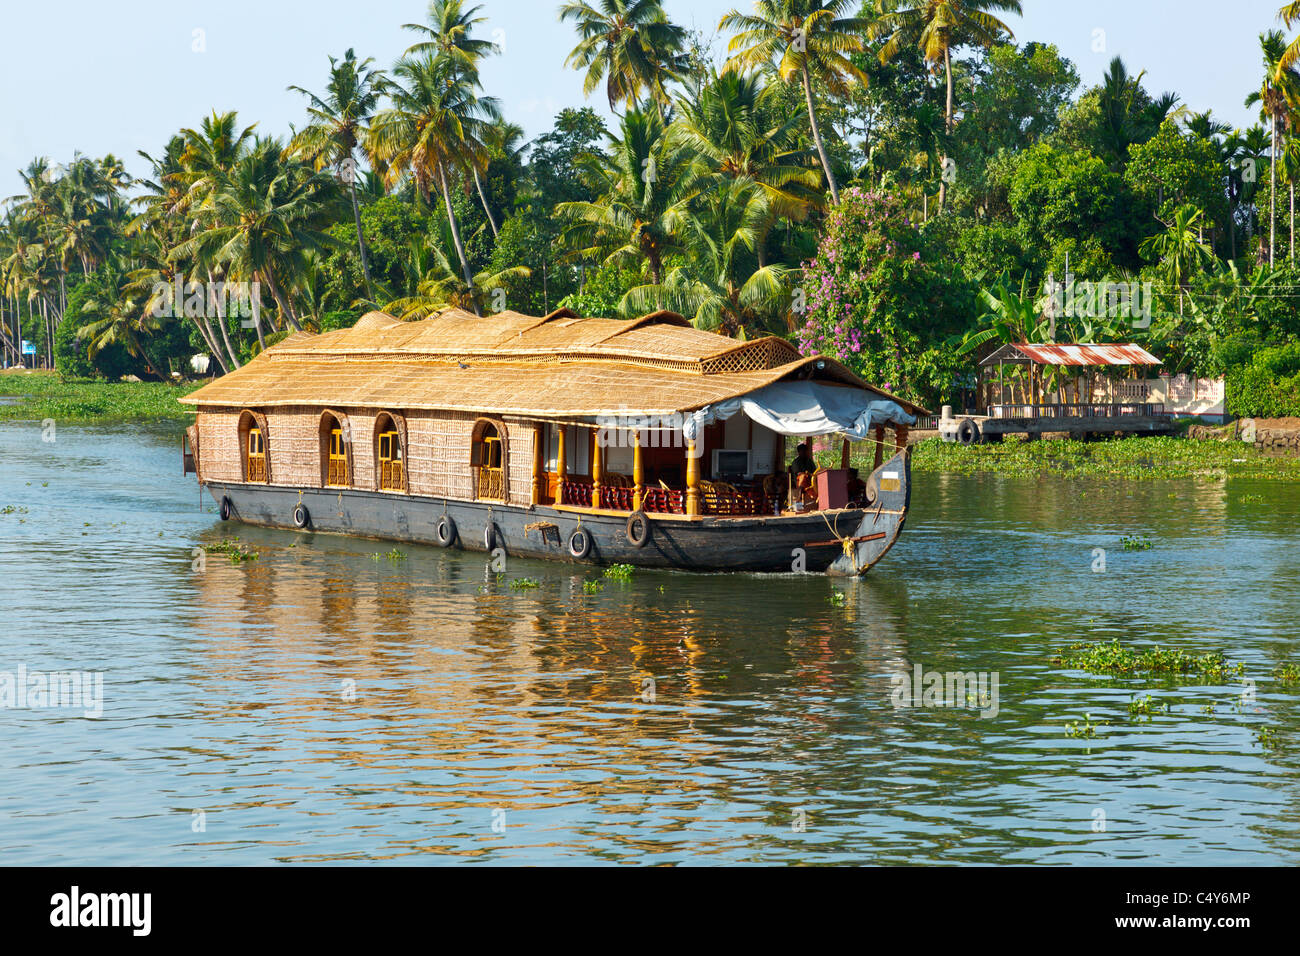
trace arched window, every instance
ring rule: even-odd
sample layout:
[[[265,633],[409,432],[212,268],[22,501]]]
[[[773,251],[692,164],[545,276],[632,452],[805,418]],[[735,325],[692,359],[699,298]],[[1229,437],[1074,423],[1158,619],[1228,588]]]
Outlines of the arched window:
[[[322,485],[326,487],[350,487],[352,483],[352,448],[350,424],[346,416],[326,410],[321,416],[319,433],[321,450]]]
[[[504,425],[484,419],[475,422],[471,445],[471,466],[476,499],[505,501],[507,492],[506,475],[506,436]]]
[[[270,481],[270,467],[267,449],[267,422],[263,414],[245,410],[239,417],[238,433],[243,467],[244,482],[266,483]]]
[[[406,480],[404,446],[404,427],[399,427],[400,422],[388,413],[381,413],[376,420],[376,457],[378,472],[378,485],[380,490],[405,491],[407,486]]]

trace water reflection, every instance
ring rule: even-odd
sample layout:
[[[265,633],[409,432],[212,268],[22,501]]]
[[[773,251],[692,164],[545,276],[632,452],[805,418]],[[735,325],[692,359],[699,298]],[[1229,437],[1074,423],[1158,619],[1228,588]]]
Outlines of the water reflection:
[[[481,557],[414,547],[390,558],[388,543],[221,525],[177,475],[170,434],[61,432],[57,449],[42,449],[0,428],[3,503],[24,501],[28,514],[0,517],[0,602],[14,626],[5,646],[14,660],[103,668],[109,692],[105,719],[97,724],[51,712],[0,711],[0,849],[8,860],[50,860],[50,848],[92,862],[237,862],[454,858],[498,862],[632,861],[1296,863],[1299,853],[1294,747],[1300,745],[1295,693],[1267,678],[1276,661],[1294,659],[1300,503],[1293,488],[1262,483],[1041,481],[925,476],[902,544],[865,580],[644,572],[589,592],[596,570],[515,560],[497,577]],[[1151,685],[1064,672],[1048,662],[1063,644],[1114,637],[1226,651],[1260,678],[1256,700],[1244,702],[1241,686]],[[965,709],[895,709],[890,678],[919,664],[926,670],[999,672],[1002,697],[996,718]],[[215,553],[195,572],[191,548],[236,533],[260,558],[235,565]],[[1170,713],[1131,721],[1127,705],[1140,692],[1171,702]],[[1088,714],[1105,724],[1096,739],[1067,738],[1063,726]],[[1124,552],[1119,538],[1140,532],[1156,541],[1150,552]],[[1285,743],[1275,751],[1255,741],[1265,725]],[[1093,548],[1107,550],[1106,573],[1091,571]],[[193,832],[190,812],[202,808],[208,829]]]

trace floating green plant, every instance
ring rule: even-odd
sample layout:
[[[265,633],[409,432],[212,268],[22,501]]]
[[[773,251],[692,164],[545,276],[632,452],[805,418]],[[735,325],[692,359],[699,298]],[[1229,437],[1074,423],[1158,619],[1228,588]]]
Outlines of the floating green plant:
[[[627,582],[631,580],[635,570],[634,566],[627,564],[614,564],[604,570],[604,577],[622,582]]]
[[[1124,551],[1129,551],[1149,550],[1154,546],[1151,538],[1147,535],[1129,535],[1121,538],[1121,543]]]
[[[834,590],[827,596],[827,602],[833,606],[838,607],[845,607],[847,599],[846,594],[842,591]]]
[[[526,577],[512,580],[509,587],[513,590],[517,590],[534,589],[539,587],[539,582],[531,578]]]
[[[589,594],[599,593],[604,586],[604,581],[597,579],[595,580],[584,580],[583,585],[583,589],[584,593]]]
[[[1231,662],[1218,652],[1194,655],[1178,650],[1156,647],[1134,650],[1121,646],[1117,639],[1110,643],[1074,644],[1050,660],[1054,666],[1083,670],[1095,674],[1112,674],[1125,676],[1194,675],[1206,680],[1222,681],[1225,677],[1244,674],[1244,664]]]
[[[24,515],[29,513],[26,507],[10,505],[6,505],[2,508],[0,508],[0,515],[8,515],[15,514]]]
[[[1108,725],[1109,721],[1103,721],[1097,724],[1092,724],[1090,714],[1085,714],[1084,720],[1065,724],[1065,732],[1067,737],[1078,738],[1095,738],[1098,727]]]
[[[1279,739],[1275,730],[1266,726],[1260,728],[1255,737],[1256,742],[1262,747],[1268,749],[1277,749],[1280,745]]]
[[[1132,717],[1149,719],[1153,716],[1160,713],[1168,713],[1169,709],[1168,702],[1158,700],[1149,694],[1143,698],[1135,698],[1129,702],[1129,712]]]
[[[384,554],[377,553],[372,553],[371,557],[375,562],[385,558],[391,562],[398,562],[406,559],[406,554],[395,548]]]
[[[246,561],[258,559],[259,555],[255,549],[240,543],[238,537],[224,539],[217,543],[209,543],[202,545],[205,552],[223,554],[227,556],[232,564],[236,564]]]
[[[1284,684],[1293,684],[1300,683],[1300,665],[1290,662],[1285,662],[1273,668],[1272,675],[1275,679]]]

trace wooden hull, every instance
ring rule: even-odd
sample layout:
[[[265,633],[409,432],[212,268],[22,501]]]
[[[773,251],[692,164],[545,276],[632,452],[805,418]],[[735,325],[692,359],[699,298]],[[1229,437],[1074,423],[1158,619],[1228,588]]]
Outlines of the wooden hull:
[[[507,556],[543,558],[595,565],[628,564],[643,567],[722,572],[826,572],[843,575],[863,574],[895,543],[905,518],[910,488],[910,461],[905,451],[872,475],[868,488],[877,488],[882,473],[893,471],[902,475],[900,491],[876,491],[873,507],[775,517],[706,517],[689,521],[679,516],[650,515],[650,539],[639,548],[627,537],[627,515],[492,502],[434,498],[353,489],[311,488],[213,481],[206,484],[217,504],[228,498],[230,519],[257,526],[349,535],[438,546],[437,526],[444,515],[454,522],[456,534],[448,546],[483,553],[500,547]],[[591,536],[591,548],[583,558],[574,558],[569,540],[580,527]],[[299,504],[306,509],[306,526],[298,530],[293,517]]]

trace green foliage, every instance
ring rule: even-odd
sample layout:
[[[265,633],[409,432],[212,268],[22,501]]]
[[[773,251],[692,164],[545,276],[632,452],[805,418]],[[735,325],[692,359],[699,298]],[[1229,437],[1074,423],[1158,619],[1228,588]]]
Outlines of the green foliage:
[[[1285,417],[1300,416],[1300,341],[1285,345],[1261,349],[1255,353],[1250,365],[1240,365],[1229,370],[1226,382],[1226,409],[1233,415],[1255,417]]]
[[[13,373],[0,376],[0,396],[13,396],[22,399],[18,404],[0,404],[0,420],[37,421],[50,418],[62,424],[97,424],[154,421],[184,421],[189,419],[192,410],[178,402],[180,398],[198,388],[197,384],[175,385],[167,383],[95,382],[65,380],[53,373]]]
[[[1240,442],[1198,441],[1172,437],[1131,437],[1120,441],[1090,442],[1063,440],[1024,442],[1010,438],[1000,443],[966,447],[931,437],[914,448],[913,469],[919,473],[989,474],[1030,479],[1048,475],[1085,478],[1145,480],[1199,477],[1214,480],[1229,478],[1253,478],[1291,481],[1300,479],[1300,459],[1272,457]],[[870,459],[854,462],[863,468]]]
[[[830,211],[818,252],[805,270],[807,319],[797,333],[799,348],[805,354],[822,353],[841,360],[869,381],[918,401],[933,402],[948,390],[959,363],[951,351],[939,348],[940,336],[953,334],[974,311],[973,290],[944,264],[930,259],[929,247],[902,204],[894,197],[853,187],[844,193],[841,203]]]
[[[1026,235],[1034,236],[1047,248],[1047,265],[1059,274],[1065,274],[1065,253],[1069,252],[1071,269],[1077,275],[1101,277],[1117,266],[1135,269],[1139,263],[1137,249],[1140,239],[1138,204],[1121,176],[1111,171],[1099,157],[1080,151],[1067,151],[1042,142],[1022,154],[1011,181],[1007,201]]]
[[[580,290],[567,296],[557,304],[557,308],[568,308],[584,317],[600,317],[615,318],[620,317],[619,304],[628,290],[642,283],[642,277],[639,272],[615,262],[603,265],[595,269],[587,270],[584,284]]]
[[[1190,203],[1208,216],[1211,226],[1226,223],[1225,170],[1215,146],[1204,138],[1180,132],[1172,122],[1166,122],[1149,142],[1131,147],[1124,179],[1134,194],[1142,198],[1161,221],[1169,223],[1177,206]]]
[[[1179,649],[1165,649],[1158,646],[1135,650],[1123,647],[1117,639],[1109,643],[1076,643],[1051,659],[1053,666],[1086,671],[1093,674],[1152,677],[1179,676],[1194,676],[1204,681],[1220,683],[1230,677],[1243,675],[1245,668],[1243,664],[1231,662],[1217,651],[1195,656]]]
[[[634,566],[627,564],[615,564],[606,568],[603,573],[605,578],[623,582],[627,582],[631,580],[635,571]]]

